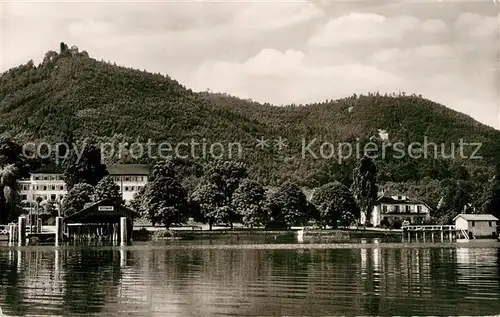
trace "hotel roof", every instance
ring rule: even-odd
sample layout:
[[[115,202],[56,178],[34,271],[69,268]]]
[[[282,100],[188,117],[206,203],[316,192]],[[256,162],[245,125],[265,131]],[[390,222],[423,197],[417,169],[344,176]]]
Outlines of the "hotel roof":
[[[112,165],[107,165],[107,169],[110,175],[148,175],[150,174],[151,166],[149,165],[137,164],[114,164]]]
[[[136,164],[110,164],[106,166],[108,172],[110,176],[117,175],[149,175],[151,169],[150,165]],[[64,174],[64,168],[60,165],[49,165],[40,168],[31,172],[31,174],[35,173],[44,174]]]

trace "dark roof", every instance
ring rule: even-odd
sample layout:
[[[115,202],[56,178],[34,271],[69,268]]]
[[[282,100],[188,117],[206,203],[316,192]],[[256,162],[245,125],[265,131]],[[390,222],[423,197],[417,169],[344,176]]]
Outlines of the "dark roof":
[[[378,203],[397,204],[425,204],[424,202],[416,199],[410,199],[412,198],[404,199],[400,200],[394,199],[392,197],[382,196],[384,197],[380,197],[377,201]]]
[[[149,165],[137,164],[114,164],[112,165],[107,165],[107,169],[110,175],[149,175],[151,170],[151,166]]]
[[[51,164],[49,165],[43,166],[36,169],[31,172],[32,174],[36,173],[49,174],[63,174],[64,172],[64,168],[60,165],[55,164]]]
[[[149,175],[151,170],[151,165],[135,164],[111,164],[106,166],[108,171],[110,175]],[[64,168],[60,165],[52,164],[50,165],[44,166],[32,171],[32,174],[36,173],[51,174],[64,174]]]
[[[64,222],[117,222],[120,217],[127,217],[128,219],[132,219],[135,212],[131,209],[123,205],[115,203],[109,200],[102,200],[87,206],[81,210],[69,216],[65,217]],[[115,210],[109,211],[99,211],[97,206],[113,206]]]
[[[468,221],[498,221],[498,218],[490,214],[459,214],[453,219],[454,221],[458,218],[460,217],[463,218]]]

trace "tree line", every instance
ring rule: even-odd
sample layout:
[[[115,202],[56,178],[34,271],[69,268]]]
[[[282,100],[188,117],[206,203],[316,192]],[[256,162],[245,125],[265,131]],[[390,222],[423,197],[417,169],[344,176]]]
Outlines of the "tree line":
[[[210,230],[214,224],[225,224],[233,228],[234,223],[240,223],[249,228],[262,227],[269,229],[286,229],[292,226],[302,226],[313,222],[325,227],[349,226],[357,222],[361,212],[370,213],[377,197],[376,170],[375,166],[369,158],[363,158],[354,172],[356,181],[351,188],[335,181],[326,184],[314,190],[311,199],[307,198],[302,189],[296,183],[288,182],[281,185],[277,190],[271,191],[265,189],[262,184],[252,178],[244,164],[236,161],[215,160],[205,166],[202,176],[191,190],[184,188],[174,160],[161,161],[155,165],[149,183],[137,193],[132,204],[135,210],[154,224],[161,224],[168,228],[173,224],[182,224],[189,218],[209,224]]]
[[[173,224],[185,223],[189,218],[212,225],[222,223],[232,226],[237,222],[249,227],[286,228],[314,222],[321,226],[347,226],[357,222],[361,214],[365,215],[365,225],[369,225],[370,215],[377,197],[378,189],[397,192],[422,200],[433,208],[431,223],[449,223],[457,213],[491,213],[499,218],[500,202],[500,180],[498,172],[487,181],[479,183],[469,179],[450,178],[442,180],[425,178],[418,182],[378,183],[379,169],[371,159],[364,157],[351,167],[349,186],[343,182],[343,178],[332,175],[321,185],[314,188],[311,195],[307,198],[301,185],[287,180],[278,187],[269,189],[253,177],[252,173],[242,162],[217,160],[200,164],[188,160],[172,159],[155,163],[148,184],[138,192],[131,205],[137,212],[137,216],[168,228]],[[69,215],[84,208],[87,204],[105,199],[123,203],[119,187],[110,177],[101,159],[100,148],[88,143],[78,161],[74,153],[70,153],[60,167],[69,191],[62,205],[63,215]],[[0,223],[6,223],[13,220],[23,211],[20,203],[18,181],[41,167],[54,165],[50,159],[33,159],[23,153],[21,146],[8,137],[0,137]],[[342,175],[347,175],[351,166],[343,166]]]

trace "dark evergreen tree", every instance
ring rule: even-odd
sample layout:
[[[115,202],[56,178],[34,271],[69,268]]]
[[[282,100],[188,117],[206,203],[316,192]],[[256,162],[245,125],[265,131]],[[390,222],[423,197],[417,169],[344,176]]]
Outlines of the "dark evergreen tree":
[[[353,172],[353,183],[351,189],[356,202],[360,209],[362,218],[364,214],[365,225],[371,224],[371,215],[377,196],[378,189],[376,184],[377,172],[376,166],[371,159],[366,156],[362,158]]]

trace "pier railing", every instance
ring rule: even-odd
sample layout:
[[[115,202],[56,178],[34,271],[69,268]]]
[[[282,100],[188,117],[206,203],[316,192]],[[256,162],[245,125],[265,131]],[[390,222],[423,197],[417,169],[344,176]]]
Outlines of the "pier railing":
[[[0,225],[0,235],[9,235],[9,225]]]
[[[403,225],[402,228],[404,233],[402,236],[404,242],[406,234],[407,236],[407,242],[413,241],[417,242],[421,241],[426,242],[428,239],[433,242],[437,239],[438,241],[445,242],[445,237],[446,235],[450,242],[459,238],[460,233],[457,230],[455,225]],[[437,237],[434,236],[437,235]]]
[[[406,226],[402,226],[403,231],[455,231],[456,229],[455,225],[404,225]]]

